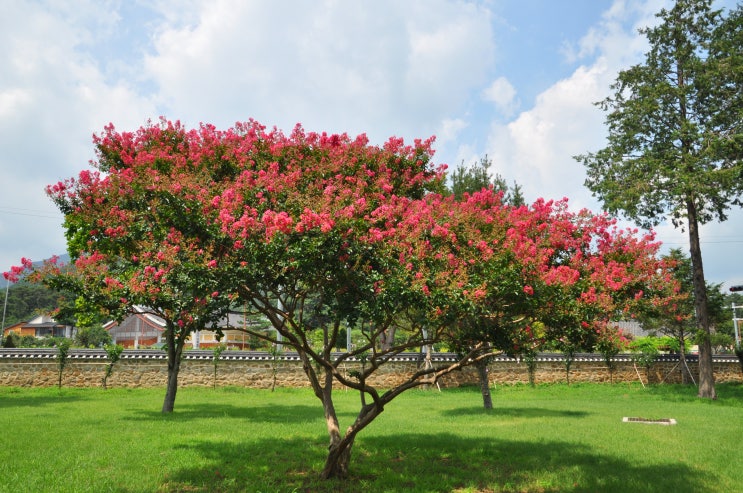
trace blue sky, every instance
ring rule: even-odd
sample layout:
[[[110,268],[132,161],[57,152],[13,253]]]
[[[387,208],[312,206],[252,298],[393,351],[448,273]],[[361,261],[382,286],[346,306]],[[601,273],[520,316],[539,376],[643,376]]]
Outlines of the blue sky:
[[[0,0],[0,148],[0,271],[6,270],[23,256],[38,260],[66,251],[61,218],[43,191],[45,185],[78,174],[94,156],[90,136],[112,121],[121,130],[132,130],[161,115],[195,126],[204,121],[225,128],[250,118],[289,131],[297,122],[314,131],[365,133],[377,144],[394,135],[409,140],[437,135],[436,161],[454,166],[474,162],[486,154],[495,162],[492,171],[521,184],[527,199],[568,197],[573,208],[601,209],[583,185],[584,169],[571,156],[599,149],[604,143],[603,114],[591,104],[607,96],[618,71],[640,61],[646,46],[636,29],[654,22],[654,14],[670,0],[490,0],[478,1],[417,0],[248,2],[239,0],[77,1],[73,2]],[[727,285],[743,283],[741,212],[734,213],[728,222],[702,228],[707,279]],[[669,247],[687,247],[685,234],[665,224],[656,230]],[[718,0],[717,7],[734,7],[733,0]]]

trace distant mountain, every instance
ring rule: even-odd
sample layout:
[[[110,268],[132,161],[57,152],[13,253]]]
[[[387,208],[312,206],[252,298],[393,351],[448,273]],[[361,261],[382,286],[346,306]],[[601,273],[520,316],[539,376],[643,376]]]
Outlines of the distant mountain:
[[[58,262],[65,264],[67,264],[70,262],[70,258],[69,254],[65,253],[64,254],[58,255],[57,254]],[[37,267],[41,265],[46,261],[51,259],[52,257],[49,258],[41,261],[38,261],[32,263],[33,267]]]
[[[65,253],[57,256],[58,260],[58,263],[63,264],[70,264],[70,258],[69,254]],[[19,284],[24,278],[27,272],[23,271],[25,272],[20,273],[18,277],[19,277],[18,282],[16,282],[10,286],[11,290],[12,290],[14,286]],[[32,267],[36,268],[40,267],[43,263],[51,259],[52,257],[40,261],[32,262]]]

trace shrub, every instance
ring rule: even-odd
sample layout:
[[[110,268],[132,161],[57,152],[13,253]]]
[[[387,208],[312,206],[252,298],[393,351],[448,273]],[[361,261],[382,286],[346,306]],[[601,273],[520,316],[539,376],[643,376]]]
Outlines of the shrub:
[[[71,342],[69,339],[61,339],[57,344],[57,349],[58,353],[57,356],[59,372],[58,377],[58,388],[62,389],[61,388],[62,384],[62,375],[68,359]]]
[[[104,376],[102,380],[102,385],[104,389],[107,389],[107,379],[112,373],[115,363],[119,361],[121,353],[123,352],[124,346],[120,345],[107,344],[103,347],[107,354],[107,357],[109,362],[106,366]]]
[[[2,347],[7,348],[14,348],[18,347],[20,340],[19,336],[12,331],[10,331],[4,338]]]

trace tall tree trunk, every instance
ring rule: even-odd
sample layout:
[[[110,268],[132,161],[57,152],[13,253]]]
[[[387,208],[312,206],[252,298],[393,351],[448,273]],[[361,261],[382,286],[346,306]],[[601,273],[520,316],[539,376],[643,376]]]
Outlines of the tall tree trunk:
[[[162,413],[173,413],[176,395],[178,388],[178,375],[179,373],[183,348],[183,343],[175,340],[175,336],[167,335],[166,338],[168,371],[166,393],[162,409]]]
[[[530,387],[535,387],[535,374],[537,366],[536,353],[531,351],[526,353],[523,360],[526,362],[528,373],[528,379]]]
[[[377,417],[384,410],[383,405],[377,402],[362,406],[360,411],[354,423],[347,428],[345,435],[341,434],[339,422],[332,398],[333,384],[334,379],[333,372],[330,368],[323,368],[324,375],[321,377],[316,370],[303,346],[294,346],[303,364],[303,370],[308,377],[314,393],[322,402],[329,439],[328,455],[321,474],[321,479],[342,479],[348,477],[352,450],[356,435]],[[324,357],[330,357],[328,352]]]
[[[476,366],[479,378],[481,392],[483,400],[483,404],[485,409],[492,409],[493,405],[492,402],[492,398],[489,386],[488,369],[488,365],[487,360],[482,360],[476,363],[475,367]]]
[[[693,197],[688,197],[687,202],[687,212],[690,248],[690,257],[692,265],[694,296],[697,328],[700,336],[699,347],[699,383],[698,398],[716,399],[716,395],[712,359],[711,337],[709,319],[707,308],[707,297],[699,235],[697,212]]]

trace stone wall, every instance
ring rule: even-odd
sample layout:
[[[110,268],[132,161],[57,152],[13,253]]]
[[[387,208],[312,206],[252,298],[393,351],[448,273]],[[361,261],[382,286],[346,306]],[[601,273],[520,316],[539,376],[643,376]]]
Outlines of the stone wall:
[[[255,388],[270,388],[274,382],[280,387],[309,387],[300,362],[296,355],[287,354],[274,362],[267,353],[226,351],[219,362],[216,373],[216,386],[239,386]],[[629,356],[620,356],[615,359],[616,369],[611,375],[600,355],[578,355],[573,363],[570,372],[570,382],[636,382],[641,379],[645,383],[676,383],[681,381],[681,369],[677,356],[663,355],[648,369],[636,366]],[[0,386],[55,386],[58,380],[58,367],[55,350],[0,350]],[[165,387],[167,376],[167,363],[163,352],[148,350],[144,351],[125,351],[107,382],[109,387]],[[105,352],[96,350],[73,350],[63,373],[63,387],[100,387],[107,362]],[[212,386],[215,382],[215,374],[211,351],[189,351],[184,358],[179,377],[180,386]],[[503,357],[492,359],[488,367],[490,384],[528,383],[530,377],[525,362]],[[397,359],[383,366],[369,382],[382,388],[390,388],[417,370],[419,362],[416,354],[410,354]],[[563,357],[557,354],[544,354],[537,357],[537,366],[534,376],[536,383],[565,382],[566,375]],[[743,376],[737,357],[715,357],[714,369],[716,382],[743,382]],[[438,382],[442,388],[478,384],[475,368],[466,368],[446,376]],[[433,363],[436,367],[452,360],[454,355],[434,355]],[[349,362],[340,368],[348,373],[360,369],[360,362]],[[696,358],[690,357],[688,367],[695,380],[698,372]]]

